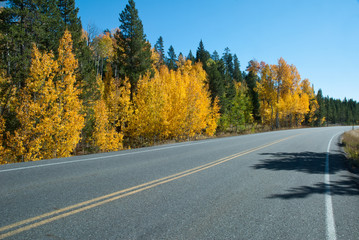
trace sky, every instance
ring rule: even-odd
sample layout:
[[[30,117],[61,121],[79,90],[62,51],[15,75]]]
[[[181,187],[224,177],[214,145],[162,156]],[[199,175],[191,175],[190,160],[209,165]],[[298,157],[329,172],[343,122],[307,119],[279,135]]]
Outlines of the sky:
[[[172,44],[176,53],[182,52],[186,57],[191,49],[194,55],[201,39],[206,49],[211,53],[216,50],[221,56],[227,46],[233,54],[237,54],[241,64],[242,72],[248,66],[248,62],[253,59],[275,65],[281,56],[289,63],[296,66],[303,79],[308,78],[313,85],[316,91],[321,87],[323,94],[334,98],[359,100],[359,0],[222,0],[134,0],[147,38],[153,47],[158,38],[162,35],[166,51]],[[99,33],[106,29],[114,29],[119,27],[119,14],[125,7],[127,0],[76,0],[83,26],[86,30],[89,25],[97,27]]]

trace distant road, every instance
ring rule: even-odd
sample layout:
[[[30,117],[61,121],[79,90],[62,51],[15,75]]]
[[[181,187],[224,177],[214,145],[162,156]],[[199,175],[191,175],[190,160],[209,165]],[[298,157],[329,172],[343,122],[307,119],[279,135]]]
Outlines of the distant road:
[[[109,153],[0,166],[0,238],[17,239],[267,239],[359,239],[359,199],[358,176],[353,175],[346,170],[339,144],[339,135],[352,127],[329,127],[271,132],[242,136],[191,142]]]

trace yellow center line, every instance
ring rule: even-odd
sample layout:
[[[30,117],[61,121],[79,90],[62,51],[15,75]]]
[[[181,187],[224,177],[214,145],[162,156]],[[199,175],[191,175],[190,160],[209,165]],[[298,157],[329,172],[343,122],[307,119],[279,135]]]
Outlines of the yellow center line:
[[[8,232],[0,235],[0,240],[14,235],[40,226],[66,217],[116,200],[126,197],[160,185],[179,179],[218,165],[239,157],[259,150],[303,134],[298,134],[293,136],[284,138],[267,144],[231,155],[211,162],[200,166],[165,177],[148,182],[112,193],[105,195],[60,209],[53,211],[34,217],[23,220],[0,228],[0,232]],[[28,224],[30,224],[11,231],[9,230]]]

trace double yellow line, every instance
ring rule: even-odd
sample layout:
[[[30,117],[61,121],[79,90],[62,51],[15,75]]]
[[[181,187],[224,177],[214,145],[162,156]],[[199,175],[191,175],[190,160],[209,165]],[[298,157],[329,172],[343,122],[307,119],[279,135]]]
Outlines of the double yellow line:
[[[0,240],[20,233],[43,225],[55,221],[81,212],[117,200],[143,191],[179,179],[221,164],[229,161],[233,159],[259,150],[292,138],[302,134],[300,134],[285,138],[254,148],[234,154],[200,166],[165,177],[122,190],[106,195],[101,196],[93,199],[50,212],[31,218],[26,219],[0,228]]]

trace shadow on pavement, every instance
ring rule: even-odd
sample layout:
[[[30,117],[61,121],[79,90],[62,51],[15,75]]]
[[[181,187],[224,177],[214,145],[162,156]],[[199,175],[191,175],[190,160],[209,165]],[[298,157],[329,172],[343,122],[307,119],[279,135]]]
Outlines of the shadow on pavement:
[[[308,152],[302,152],[292,153],[283,152],[279,153],[264,153],[260,154],[269,157],[263,160],[259,163],[251,167],[257,171],[261,169],[275,171],[294,171],[312,174],[324,174],[325,169],[326,153]],[[280,194],[273,194],[267,198],[278,198],[285,199],[304,198],[314,194],[326,194],[326,185],[324,182],[324,175],[323,177],[323,182],[319,182],[311,186],[300,186],[286,190],[286,193]],[[352,175],[341,176],[339,181],[330,181],[331,195],[359,195],[359,179],[358,175],[350,174]],[[339,151],[330,154],[330,175],[347,169],[345,162],[345,156]]]

